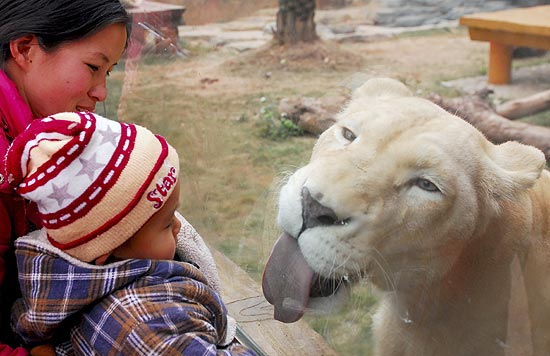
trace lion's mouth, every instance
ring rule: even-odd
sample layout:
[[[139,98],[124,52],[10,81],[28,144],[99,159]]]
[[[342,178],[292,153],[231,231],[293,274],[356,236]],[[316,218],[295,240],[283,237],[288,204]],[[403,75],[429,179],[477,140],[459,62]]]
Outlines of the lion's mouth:
[[[344,284],[349,283],[345,278],[335,279],[331,279],[325,278],[315,273],[311,286],[309,296],[310,298],[329,297],[335,294]]]
[[[263,292],[268,302],[275,306],[274,319],[287,323],[295,322],[302,317],[307,307],[310,298],[319,298],[332,296],[343,286],[348,282],[345,278],[335,279],[324,278],[313,271],[306,261],[298,245],[297,240],[287,233],[283,233],[276,242],[264,270],[262,281]]]
[[[285,232],[279,238],[274,245],[264,270],[262,281],[262,288],[267,301],[274,305],[275,311],[274,316],[276,320],[288,323],[294,322],[300,319],[308,306],[310,299],[317,298],[313,304],[318,305],[328,302],[350,281],[346,277],[328,278],[324,277],[314,271],[306,261],[298,245],[298,240]],[[298,235],[309,229],[347,225],[351,222],[351,218],[341,218],[330,208],[320,203],[311,193],[307,187],[303,187],[301,191],[302,225]],[[317,194],[317,197],[322,197],[322,194]],[[326,300],[321,299],[331,297]]]

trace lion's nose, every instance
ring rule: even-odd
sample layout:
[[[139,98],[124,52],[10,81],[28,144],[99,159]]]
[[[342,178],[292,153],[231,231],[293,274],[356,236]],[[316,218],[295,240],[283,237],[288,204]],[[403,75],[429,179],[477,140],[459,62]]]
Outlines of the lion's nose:
[[[305,186],[302,190],[302,212],[303,222],[302,231],[312,227],[320,226],[333,225],[338,222],[338,218],[335,212],[331,209],[323,205],[313,198],[309,190]]]

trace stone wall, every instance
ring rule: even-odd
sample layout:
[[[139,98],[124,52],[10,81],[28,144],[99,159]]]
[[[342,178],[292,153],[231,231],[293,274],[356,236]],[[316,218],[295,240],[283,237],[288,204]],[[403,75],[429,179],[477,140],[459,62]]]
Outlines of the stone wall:
[[[478,12],[486,12],[502,10],[508,8],[514,7],[531,6],[542,4],[550,4],[550,0],[491,0],[487,1],[483,0],[370,0],[375,3],[376,13],[374,17],[375,24],[383,26],[400,27],[406,27],[435,24],[440,23],[445,21],[456,20],[463,15]]]

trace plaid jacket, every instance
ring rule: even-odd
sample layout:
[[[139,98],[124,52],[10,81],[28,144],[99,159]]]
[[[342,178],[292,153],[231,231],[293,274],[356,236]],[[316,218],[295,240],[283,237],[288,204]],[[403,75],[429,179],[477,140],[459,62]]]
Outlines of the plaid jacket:
[[[218,346],[225,338],[227,323],[227,312],[219,295],[210,288],[200,270],[190,264],[173,261],[127,260],[103,266],[96,266],[80,262],[49,244],[41,230],[16,240],[16,253],[23,298],[17,301],[12,312],[12,327],[28,346],[47,342],[56,346],[56,354],[65,355],[255,355],[241,344],[232,344],[225,348]]]

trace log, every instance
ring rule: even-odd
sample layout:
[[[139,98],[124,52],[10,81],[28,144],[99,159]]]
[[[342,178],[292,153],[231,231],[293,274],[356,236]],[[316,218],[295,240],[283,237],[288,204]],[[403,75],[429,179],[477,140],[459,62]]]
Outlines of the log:
[[[491,92],[486,90],[470,96],[455,98],[444,98],[433,93],[427,98],[449,112],[462,118],[482,132],[488,139],[497,144],[509,141],[516,141],[539,148],[545,155],[548,162],[550,162],[550,127],[541,126],[518,121],[513,121],[497,113],[493,107],[485,100]],[[305,97],[299,98],[286,98],[280,101],[279,111],[296,123],[306,131],[318,136],[334,123],[336,114],[346,102],[347,98],[343,97],[310,98]]]
[[[497,144],[509,141],[516,141],[539,148],[545,154],[547,162],[550,162],[550,127],[541,126],[518,121],[512,121],[496,113],[492,107],[478,95],[474,95],[455,98],[444,98],[435,94],[431,94],[427,98],[447,111],[460,117],[471,124],[479,130],[491,141]]]
[[[341,108],[347,99],[346,97],[335,96],[333,97],[313,98],[309,97],[289,98],[285,98],[280,101],[279,108],[279,112],[284,114],[291,120],[299,126],[305,131],[317,136],[334,124],[335,120],[335,115]]]
[[[496,107],[496,113],[509,119],[516,119],[531,115],[550,109],[550,89],[524,98],[509,101],[501,105]]]

